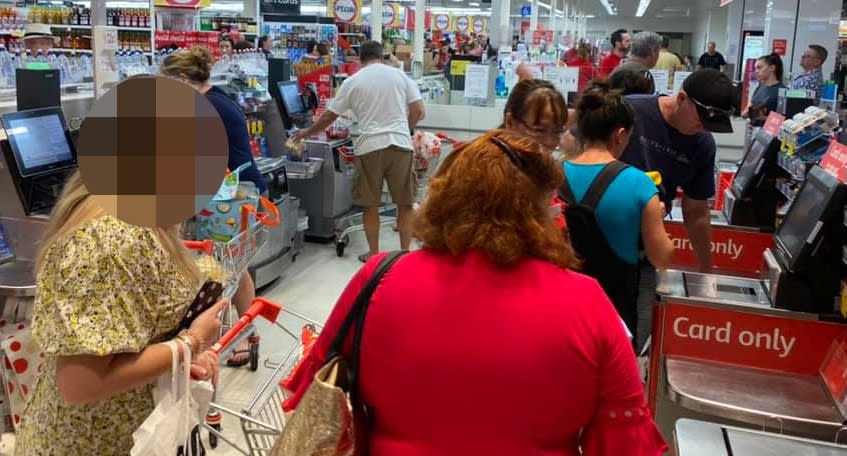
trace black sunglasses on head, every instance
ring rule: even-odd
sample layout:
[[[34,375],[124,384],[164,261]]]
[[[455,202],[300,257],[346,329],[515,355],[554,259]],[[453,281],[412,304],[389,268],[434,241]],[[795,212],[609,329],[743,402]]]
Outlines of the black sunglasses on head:
[[[491,137],[491,141],[506,154],[512,163],[516,166],[523,171],[525,168],[525,164],[523,160],[511,147],[498,137],[494,136],[495,137]]]
[[[705,110],[707,114],[707,118],[711,118],[721,116],[731,116],[733,111],[730,109],[728,110],[706,105],[689,96],[688,98],[697,106]]]

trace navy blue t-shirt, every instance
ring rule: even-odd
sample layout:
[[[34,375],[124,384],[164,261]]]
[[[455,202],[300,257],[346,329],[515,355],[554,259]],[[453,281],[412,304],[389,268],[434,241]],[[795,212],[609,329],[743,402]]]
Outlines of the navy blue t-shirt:
[[[620,160],[646,172],[657,171],[662,175],[662,191],[660,196],[667,205],[675,198],[678,188],[682,188],[686,196],[695,200],[707,200],[715,195],[715,164],[716,146],[711,133],[705,132],[692,135],[684,135],[667,123],[659,110],[658,97],[654,95],[629,95],[624,98],[637,111],[631,139]]]
[[[250,146],[245,114],[242,108],[237,104],[220,88],[213,86],[205,95],[216,109],[224,124],[229,145],[228,169],[233,170],[250,161],[251,165],[240,172],[239,177],[241,181],[251,181],[256,184],[259,192],[263,193],[267,190],[267,186],[253,158]]]

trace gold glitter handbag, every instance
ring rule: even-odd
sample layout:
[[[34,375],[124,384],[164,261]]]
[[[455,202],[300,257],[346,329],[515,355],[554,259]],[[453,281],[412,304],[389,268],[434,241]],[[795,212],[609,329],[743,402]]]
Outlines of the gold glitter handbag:
[[[365,453],[367,444],[366,435],[367,409],[359,400],[357,392],[361,342],[365,318],[372,294],[387,271],[407,251],[396,251],[388,254],[380,263],[357,297],[329,348],[326,363],[316,374],[293,414],[284,427],[281,435],[270,454],[272,456],[346,456]],[[353,349],[349,360],[340,355],[347,335],[355,322]]]

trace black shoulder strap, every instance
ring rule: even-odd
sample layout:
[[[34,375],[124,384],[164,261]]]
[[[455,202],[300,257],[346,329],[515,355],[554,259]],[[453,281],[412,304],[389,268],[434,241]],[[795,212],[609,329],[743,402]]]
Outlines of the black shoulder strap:
[[[559,198],[563,201],[569,206],[576,206],[578,203],[568,181],[567,175],[565,172],[565,176],[563,181],[559,188],[558,192]]]
[[[366,314],[370,303],[371,297],[385,274],[400,257],[404,255],[409,251],[392,251],[382,259],[369,279],[358,295],[328,350],[327,361],[341,353],[345,339],[352,325],[356,322],[353,344],[353,352],[349,360],[350,364],[350,376],[349,380],[352,391],[355,391],[359,365],[361,341]]]
[[[591,184],[582,199],[581,204],[595,209],[603,195],[609,186],[620,173],[629,166],[618,159],[607,164],[601,171]]]

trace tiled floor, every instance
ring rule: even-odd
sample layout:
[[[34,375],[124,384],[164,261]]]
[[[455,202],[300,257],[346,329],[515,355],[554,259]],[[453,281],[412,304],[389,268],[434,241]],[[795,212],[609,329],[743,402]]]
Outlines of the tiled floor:
[[[320,322],[325,321],[347,283],[361,266],[356,256],[368,249],[363,233],[353,233],[344,258],[337,258],[333,244],[319,244],[307,243],[304,250],[285,276],[264,290],[260,290],[261,295],[294,311]],[[239,411],[245,408],[272,374],[273,370],[264,366],[264,360],[277,361],[294,345],[294,339],[279,328],[261,320],[257,325],[261,338],[261,354],[262,362],[258,371],[254,373],[245,368],[238,369],[222,368],[218,400],[222,406]],[[243,432],[238,419],[224,414],[223,434],[246,450]],[[399,249],[398,235],[389,228],[384,228],[381,233],[381,250]],[[298,335],[303,323],[284,313],[278,321]],[[210,453],[216,455],[237,455],[241,453],[221,442],[217,449]],[[279,377],[275,377],[269,387],[276,386]],[[265,402],[267,398],[262,396],[259,402]]]

